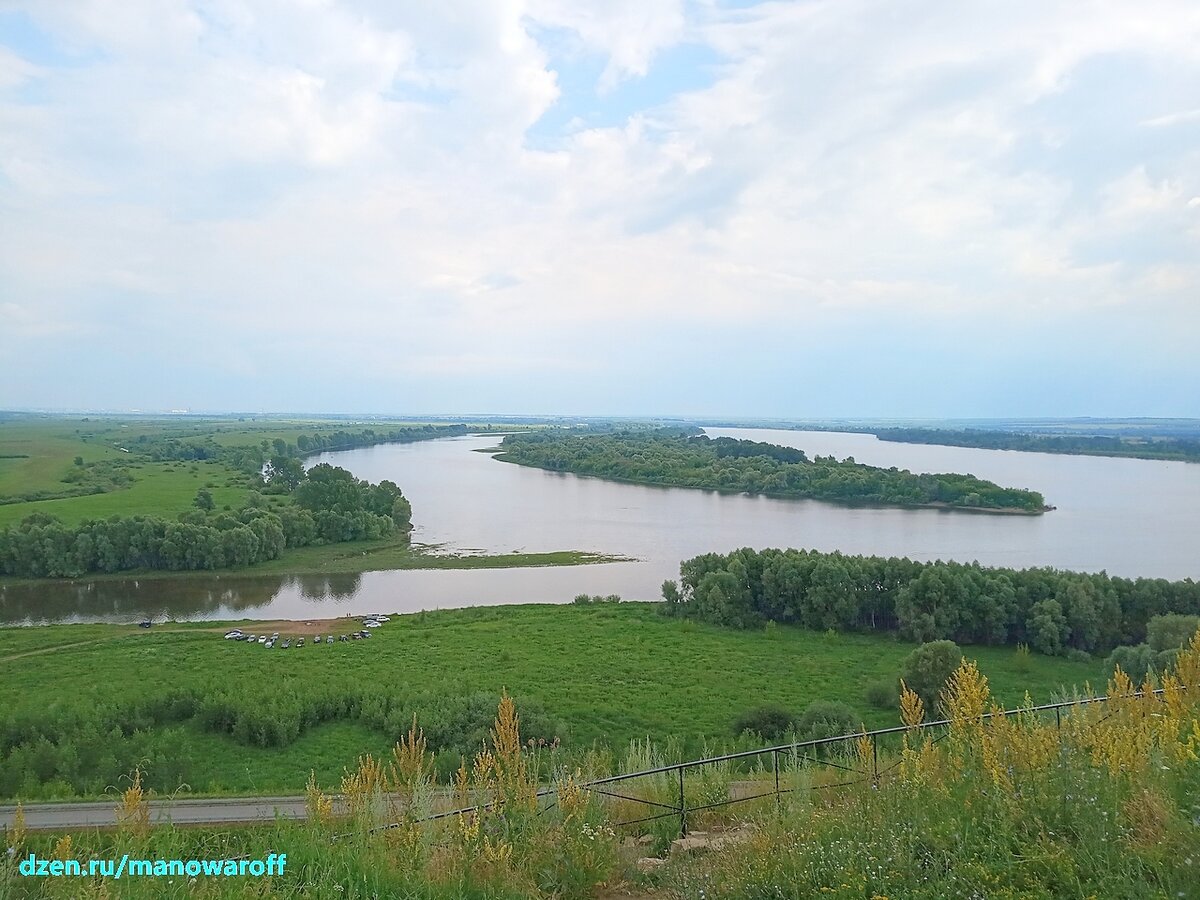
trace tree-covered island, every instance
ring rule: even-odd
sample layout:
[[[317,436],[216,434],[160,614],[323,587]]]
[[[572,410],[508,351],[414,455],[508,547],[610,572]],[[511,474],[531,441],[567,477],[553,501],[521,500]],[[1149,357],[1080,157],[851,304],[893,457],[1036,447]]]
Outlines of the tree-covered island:
[[[694,429],[662,428],[598,434],[554,431],[506,435],[495,458],[522,465],[636,483],[742,492],[784,498],[809,499],[851,504],[946,508],[1012,513],[1039,514],[1049,509],[1041,493],[1030,490],[1006,488],[965,473],[917,474],[893,467],[887,469],[856,463],[852,457],[840,461],[831,456],[809,458],[803,450],[765,443],[723,437],[711,439]]]

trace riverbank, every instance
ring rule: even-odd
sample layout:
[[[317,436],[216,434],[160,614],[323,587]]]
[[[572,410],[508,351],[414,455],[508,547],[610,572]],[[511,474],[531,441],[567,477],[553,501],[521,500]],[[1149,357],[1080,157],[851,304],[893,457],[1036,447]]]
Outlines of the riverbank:
[[[99,582],[134,579],[145,580],[172,580],[218,576],[249,577],[264,575],[293,576],[349,574],[396,570],[456,570],[574,566],[633,561],[633,557],[576,550],[485,554],[442,552],[437,545],[411,545],[400,537],[382,540],[349,542],[311,546],[286,550],[278,558],[243,567],[207,570],[170,571],[145,569],[91,574],[75,579],[21,578],[0,576],[0,586],[20,586],[58,582]]]

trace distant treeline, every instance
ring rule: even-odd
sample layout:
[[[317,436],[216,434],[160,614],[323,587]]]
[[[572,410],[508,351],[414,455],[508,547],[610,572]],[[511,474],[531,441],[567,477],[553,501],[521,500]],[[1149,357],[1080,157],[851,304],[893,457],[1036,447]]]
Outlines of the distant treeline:
[[[410,529],[411,507],[397,485],[385,480],[374,486],[344,470],[322,463],[301,474],[292,491],[291,503],[272,509],[262,495],[252,495],[250,503],[238,512],[217,512],[199,507],[182,514],[177,522],[153,516],[114,517],[104,520],[87,520],[73,527],[40,512],[0,531],[0,574],[27,577],[70,577],[135,569],[170,570],[202,570],[245,566],[278,557],[284,549],[315,544],[382,538]]]
[[[1048,435],[973,429],[886,428],[872,431],[880,440],[897,442],[1082,455],[1125,456],[1140,458],[1200,461],[1200,440],[1168,437],[1142,438],[1084,435]]]
[[[486,693],[404,692],[335,678],[297,688],[265,685],[248,701],[245,689],[213,684],[162,690],[146,695],[101,704],[72,702],[68,697],[55,708],[0,712],[0,798],[99,795],[139,766],[148,787],[167,794],[188,783],[196,790],[214,786],[198,782],[202,772],[215,770],[204,756],[209,750],[194,747],[191,728],[226,736],[242,745],[276,749],[288,746],[310,728],[331,721],[355,721],[396,742],[418,717],[443,780],[484,743],[495,715],[497,697]],[[537,702],[521,701],[521,734],[548,743],[566,735]]]
[[[405,443],[466,434],[470,431],[465,424],[438,425],[426,424],[379,430],[368,428],[357,431],[341,430],[298,435],[294,443],[278,438],[245,445],[222,445],[211,435],[186,438],[143,435],[131,442],[131,448],[155,461],[221,460],[247,472],[257,472],[272,457],[301,457],[328,451],[360,448],[383,443]]]
[[[755,627],[771,621],[821,630],[898,632],[902,637],[922,642],[943,639],[976,644],[1027,644],[1047,654],[1062,654],[1072,649],[1093,653],[1145,642],[1147,622],[1154,616],[1169,613],[1200,614],[1200,585],[1190,580],[1130,579],[1041,568],[1019,570],[958,563],[923,563],[904,558],[888,558],[790,549],[740,550],[727,554],[704,554],[681,563],[681,581],[664,583],[666,612],[735,627]]]
[[[841,462],[831,456],[809,459],[802,450],[726,437],[711,439],[690,429],[662,429],[584,435],[549,431],[506,436],[499,459],[529,466],[641,483],[744,492],[788,498],[807,498],[850,503],[914,506],[931,505],[1038,513],[1046,509],[1043,496],[1035,491],[1005,488],[966,474],[915,474],[906,470],[878,468],[856,463],[851,457]]]

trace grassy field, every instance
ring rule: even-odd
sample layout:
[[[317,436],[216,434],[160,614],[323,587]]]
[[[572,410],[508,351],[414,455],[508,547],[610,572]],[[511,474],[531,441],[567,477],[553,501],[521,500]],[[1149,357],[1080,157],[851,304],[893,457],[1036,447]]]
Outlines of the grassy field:
[[[568,747],[578,749],[597,744],[619,749],[638,738],[680,741],[688,753],[700,754],[705,740],[730,740],[732,719],[748,708],[774,702],[798,712],[817,699],[839,699],[851,706],[869,728],[896,724],[898,714],[873,708],[863,700],[870,682],[896,675],[912,645],[875,636],[828,635],[787,628],[741,632],[663,617],[646,604],[596,604],[467,609],[398,616],[368,640],[315,647],[268,650],[222,639],[220,626],[197,623],[144,630],[119,626],[79,625],[0,630],[0,706],[14,711],[52,709],[62,698],[101,703],[170,687],[199,686],[240,691],[250,705],[281,689],[301,690],[335,677],[385,693],[422,691],[455,693],[511,691],[519,700],[535,701],[564,728]],[[197,758],[220,760],[190,784],[195,791],[299,791],[311,767],[328,784],[361,752],[377,752],[390,744],[389,736],[341,721],[319,725],[286,748],[271,750],[245,746],[223,736],[194,731],[188,738]],[[1025,665],[1011,648],[968,648],[991,679],[996,694],[1005,704],[1018,704],[1028,689],[1035,700],[1047,700],[1060,688],[1104,681],[1103,665],[1034,655]]]

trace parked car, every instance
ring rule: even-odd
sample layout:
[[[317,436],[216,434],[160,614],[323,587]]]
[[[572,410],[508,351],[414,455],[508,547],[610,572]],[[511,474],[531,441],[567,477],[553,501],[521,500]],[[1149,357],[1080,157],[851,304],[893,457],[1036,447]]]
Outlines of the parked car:
[[[288,639],[283,642],[281,649],[289,649],[291,645],[290,639]]]
[[[275,645],[275,639],[270,639],[265,642],[265,647],[268,649],[272,649]]]
[[[370,631],[363,631],[359,632],[358,636],[362,638],[369,638],[372,636]]]
[[[305,639],[302,635],[297,641],[296,645],[298,648],[305,645]]]
[[[314,645],[320,644],[323,640],[323,636],[321,635],[317,635],[314,641]]]
[[[224,635],[224,639],[228,640],[231,639],[240,639],[243,633],[238,630],[233,630],[228,632]]]
[[[149,628],[152,626],[152,622],[149,620],[144,620],[139,623],[139,627],[144,628]]]
[[[340,641],[344,642],[348,642],[349,641],[349,637],[344,634],[340,636]],[[329,639],[331,643],[333,641],[332,637]]]
[[[382,623],[377,621],[372,620],[364,623],[366,628],[375,628],[380,627]]]
[[[258,642],[261,644],[266,644],[269,639],[267,635],[263,635],[258,638]]]
[[[327,637],[326,641],[329,645],[330,644],[334,643],[334,636],[331,635]],[[343,634],[342,639],[345,640],[345,636]]]

